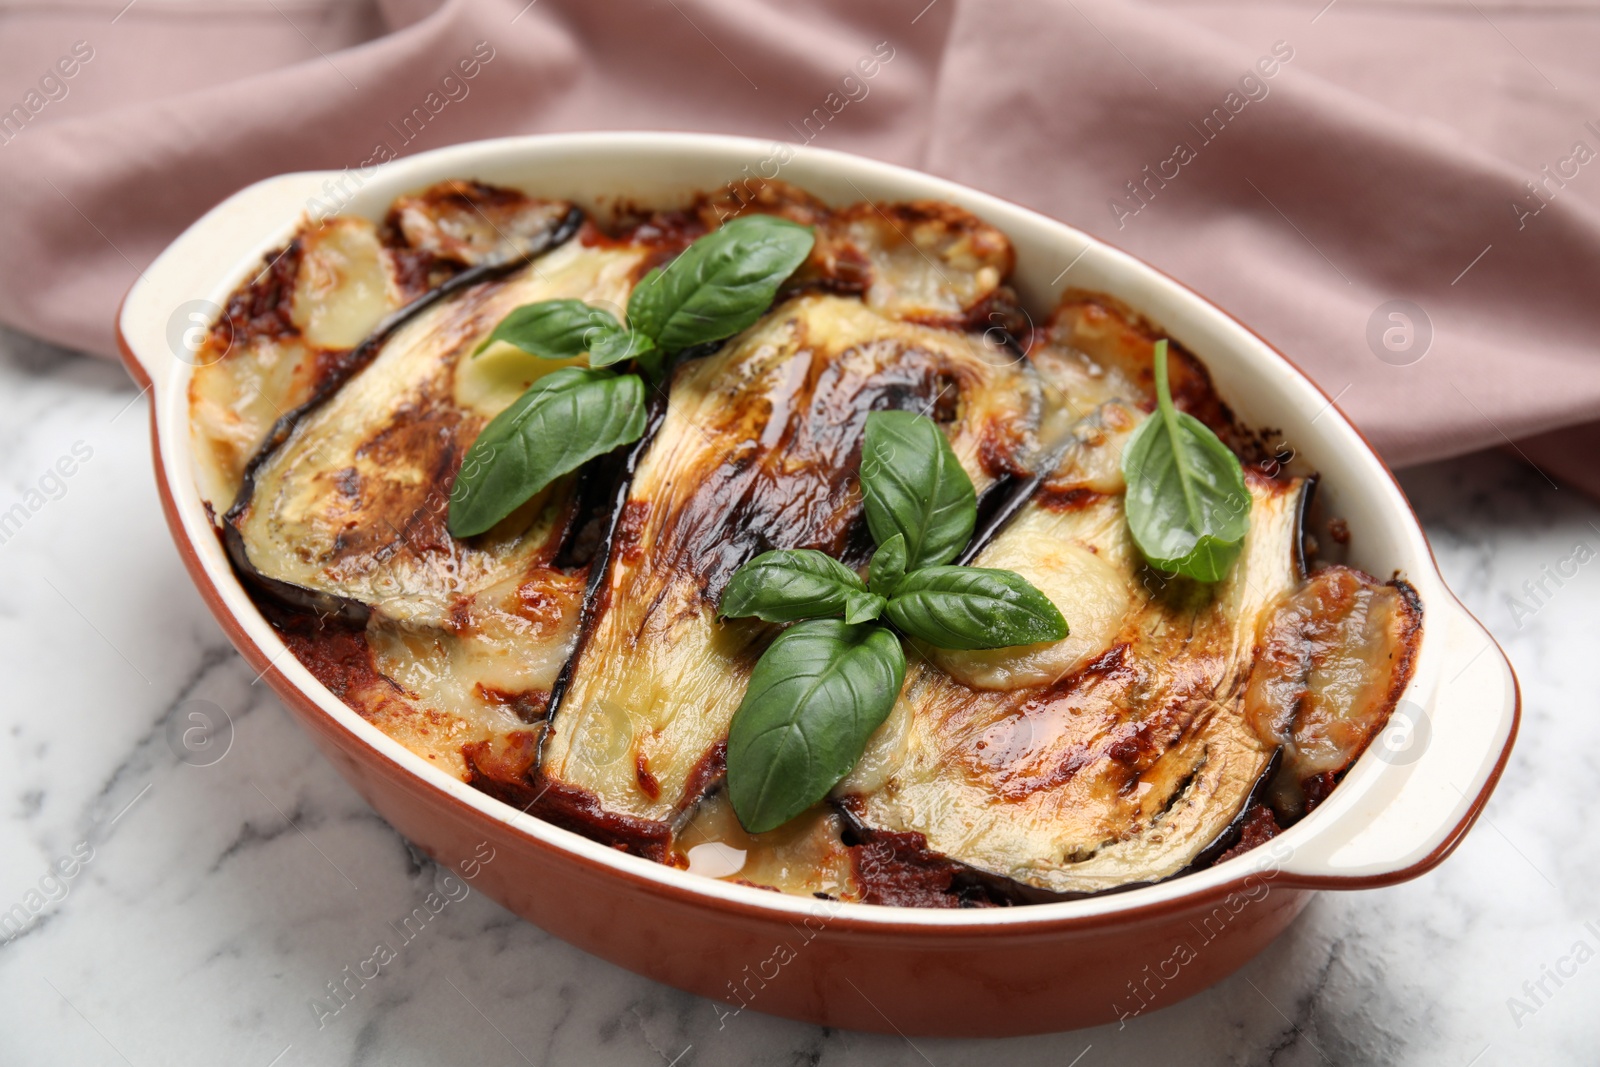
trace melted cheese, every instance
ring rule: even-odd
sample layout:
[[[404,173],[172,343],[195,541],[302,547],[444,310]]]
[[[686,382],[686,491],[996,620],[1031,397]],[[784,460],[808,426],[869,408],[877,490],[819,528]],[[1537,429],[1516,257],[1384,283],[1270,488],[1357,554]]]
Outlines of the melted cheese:
[[[307,231],[301,238],[301,257],[294,287],[290,317],[307,345],[330,350],[354,348],[372,332],[383,317],[402,303],[398,287],[390,278],[386,257],[373,225],[368,220],[342,217],[330,220]]]

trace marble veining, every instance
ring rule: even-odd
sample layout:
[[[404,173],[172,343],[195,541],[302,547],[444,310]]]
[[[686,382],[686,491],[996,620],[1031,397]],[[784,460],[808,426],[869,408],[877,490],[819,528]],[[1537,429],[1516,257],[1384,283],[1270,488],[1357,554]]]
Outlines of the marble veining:
[[[1584,815],[1600,781],[1600,699],[1592,680],[1600,607],[1600,563],[1585,562],[1532,601],[1528,588],[1583,544],[1600,550],[1600,505],[1546,480],[1514,454],[1488,454],[1413,470],[1403,476],[1454,590],[1494,631],[1519,669],[1526,703],[1521,741],[1483,821],[1440,870],[1392,889],[1318,896],[1284,936],[1236,976],[1192,1000],[1116,1027],[1001,1042],[908,1039],[830,1030],[744,1012],[721,1022],[714,1004],[642,979],[555,940],[442,872],[378,819],[332,770],[224,638],[188,582],[161,518],[148,451],[148,406],[118,368],[0,333],[0,511],[25,500],[27,520],[0,535],[0,636],[6,683],[0,710],[0,911],[21,903],[30,918],[20,934],[0,941],[0,1065],[361,1064],[984,1065],[1002,1062],[1062,1064],[1423,1064],[1449,1067],[1596,1062],[1594,1007],[1600,1000],[1600,846]],[[343,1002],[328,991],[381,944],[394,956]],[[203,725],[200,751],[182,739]]]

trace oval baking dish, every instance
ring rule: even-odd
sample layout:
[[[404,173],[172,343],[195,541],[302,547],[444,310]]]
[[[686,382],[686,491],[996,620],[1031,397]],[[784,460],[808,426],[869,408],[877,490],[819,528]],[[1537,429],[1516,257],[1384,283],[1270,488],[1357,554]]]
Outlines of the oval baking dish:
[[[449,178],[469,178],[595,208],[618,201],[668,206],[730,181],[774,158],[777,146],[744,139],[695,135],[619,133],[520,138],[458,146],[409,158],[369,173],[297,173],[257,183],[214,208],[160,256],[128,294],[117,325],[132,375],[150,388],[157,479],[169,524],[196,585],[243,656],[268,679],[326,754],[381,815],[443,864],[464,863],[486,842],[498,858],[481,869],[478,884],[512,910],[579,946],[641,973],[710,998],[719,1016],[749,1008],[836,1026],[917,1034],[1006,1035],[1066,1029],[1141,1014],[1196,992],[1236,969],[1289,923],[1317,888],[1366,888],[1416,877],[1446,857],[1480,812],[1509,754],[1519,716],[1516,678],[1490,637],[1445,588],[1413,513],[1386,468],[1329,399],[1271,347],[1216,308],[1155,270],[1067,226],[989,196],[907,170],[833,152],[785,149],[781,178],[828,201],[944,199],[1009,235],[1017,254],[1013,282],[1025,306],[1050,306],[1063,284],[1108,293],[1156,323],[1208,367],[1218,390],[1246,426],[1271,425],[1322,478],[1320,493],[1351,530],[1352,563],[1373,574],[1405,577],[1426,609],[1413,675],[1393,721],[1324,802],[1269,843],[1181,878],[1123,892],[1017,908],[925,910],[792,897],[694,875],[615,850],[518,811],[431,765],[349,709],[292,656],[233,572],[197,487],[189,427],[186,331],[215,312],[308,215],[337,210],[379,220],[395,198]]]

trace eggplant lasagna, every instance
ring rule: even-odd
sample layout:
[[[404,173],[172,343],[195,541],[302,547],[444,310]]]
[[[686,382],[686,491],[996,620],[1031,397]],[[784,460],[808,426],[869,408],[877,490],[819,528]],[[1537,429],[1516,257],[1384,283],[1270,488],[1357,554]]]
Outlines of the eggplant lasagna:
[[[1124,513],[1121,447],[1152,410],[1154,326],[1111,297],[1069,289],[1047,314],[1029,316],[1007,285],[1014,255],[1006,235],[946,202],[827,204],[780,182],[663,211],[621,208],[602,221],[572,204],[455,180],[397,199],[381,223],[348,216],[308,225],[233,295],[202,350],[189,392],[199,487],[234,564],[296,657],[348,706],[421,757],[519,810],[657,862],[777,891],[899,906],[993,906],[1059,899],[1161,881],[1261,843],[1320,802],[1385,723],[1411,673],[1422,617],[1414,590],[1317,556],[1308,524],[1315,476],[1279,467],[1215,392],[1204,365],[1174,344],[1170,393],[1241,459],[1251,500],[1250,533],[1226,578],[1209,585],[1152,570],[1131,542]],[[746,834],[723,790],[728,729],[754,663],[781,628],[752,619],[718,621],[719,596],[739,566],[769,549],[817,548],[859,571],[871,553],[858,480],[864,421],[875,410],[923,411],[941,426],[978,493],[980,516],[970,562],[1018,571],[1060,608],[1072,630],[1060,641],[983,652],[908,647],[905,682],[892,712],[828,800],[774,831]],[[679,361],[657,396],[645,438],[554,482],[485,534],[462,540],[448,533],[445,513],[463,456],[483,427],[539,378],[563,366],[500,342],[471,357],[506,313],[531,302],[568,297],[620,311],[637,281],[731,217],[771,213],[813,228],[815,246],[761,320],[723,343]]]

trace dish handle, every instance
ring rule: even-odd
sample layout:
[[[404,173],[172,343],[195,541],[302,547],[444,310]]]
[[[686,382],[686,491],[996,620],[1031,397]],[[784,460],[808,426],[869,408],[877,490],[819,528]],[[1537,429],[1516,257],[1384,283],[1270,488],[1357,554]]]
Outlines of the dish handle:
[[[197,220],[146,269],[124,297],[117,319],[118,342],[126,369],[145,387],[160,390],[178,362],[194,363],[199,340],[222,313],[222,305],[239,280],[217,277],[217,265],[263,255],[290,236],[283,220],[292,219],[295,228],[323,195],[331,172],[300,172],[266,179],[235,193]]]
[[[1322,805],[1275,844],[1279,872],[1290,885],[1311,888],[1368,888],[1400,882],[1427,872],[1448,856],[1479,816],[1509,756],[1520,717],[1520,690],[1510,663],[1489,632],[1450,596],[1435,611],[1428,624],[1445,631],[1439,683],[1425,708],[1413,699],[1403,699],[1383,732],[1374,741],[1343,784]],[[1350,789],[1360,775],[1366,788]]]

